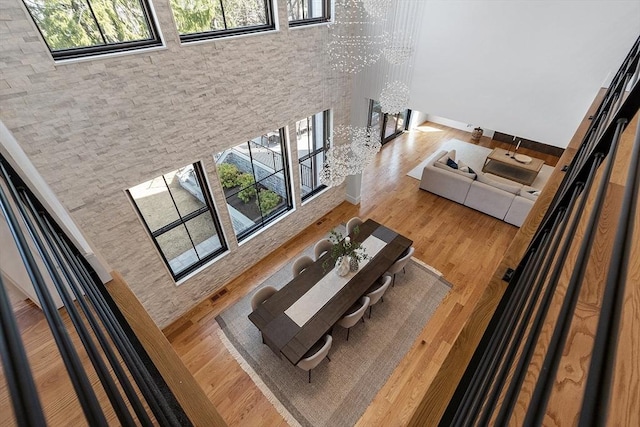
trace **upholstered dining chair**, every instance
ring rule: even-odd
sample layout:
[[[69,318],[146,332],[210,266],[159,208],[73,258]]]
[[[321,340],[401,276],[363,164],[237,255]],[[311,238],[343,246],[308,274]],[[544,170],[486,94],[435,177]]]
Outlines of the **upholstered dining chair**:
[[[364,324],[364,315],[370,303],[370,299],[367,295],[360,298],[358,303],[353,305],[341,319],[336,324],[340,326],[347,329],[347,340],[348,342],[350,329],[354,326],[361,320],[362,320]]]
[[[383,297],[384,294],[387,290],[390,285],[392,280],[391,276],[385,274],[380,278],[377,281],[373,286],[371,286],[365,295],[370,298],[369,309],[369,318],[371,318],[372,307],[380,301],[384,302]]]
[[[315,260],[317,260],[326,252],[330,252],[333,246],[333,243],[328,239],[322,239],[315,244],[314,249]]]
[[[292,267],[294,277],[298,276],[303,270],[307,268],[314,263],[313,259],[310,257],[305,255],[300,257],[294,262],[294,263]]]
[[[390,275],[393,277],[392,282],[392,288],[395,284],[395,275],[401,271],[405,272],[405,267],[408,262],[415,252],[415,247],[411,246],[405,255],[401,257],[397,260],[391,266],[385,273],[386,275]]]
[[[254,312],[260,304],[261,304],[278,291],[274,286],[266,286],[259,289],[251,298],[251,307]]]
[[[278,291],[275,287],[269,285],[262,288],[255,292],[251,299],[251,303],[252,311],[254,311],[263,303]],[[264,343],[264,338],[261,331],[262,342]]]
[[[347,234],[351,235],[355,228],[360,225],[363,224],[363,220],[358,217],[353,217],[347,222],[346,227]]]
[[[323,337],[324,343],[321,347],[315,345],[310,349],[308,353],[304,355],[302,359],[295,365],[304,370],[308,371],[308,382],[311,383],[311,370],[319,365],[322,360],[326,357],[330,361],[328,354],[332,344],[332,335],[325,335],[324,339]],[[319,344],[320,342],[316,343]]]

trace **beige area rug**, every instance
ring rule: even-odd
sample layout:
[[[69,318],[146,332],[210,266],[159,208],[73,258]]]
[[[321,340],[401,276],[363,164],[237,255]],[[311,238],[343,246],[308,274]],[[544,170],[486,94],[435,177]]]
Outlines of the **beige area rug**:
[[[422,161],[415,167],[408,172],[407,175],[418,180],[422,178],[422,171],[424,167],[436,154],[442,150],[456,150],[456,158],[461,159],[473,169],[477,171],[481,171],[486,157],[491,153],[491,149],[455,139],[452,139],[444,143],[442,147],[437,149],[433,155]],[[555,168],[548,165],[543,165],[537,177],[531,185],[532,188],[543,189]]]
[[[412,258],[406,268],[406,274],[397,274],[395,287],[389,289],[383,300],[373,307],[372,317],[352,328],[349,341],[346,341],[346,329],[336,327],[333,332],[333,343],[329,356],[331,361],[324,360],[312,373],[312,383],[308,383],[307,372],[295,367],[289,361],[280,358],[262,343],[259,331],[249,320],[251,293],[216,318],[221,327],[221,339],[243,368],[290,425],[313,426],[351,426],[355,424],[417,338],[423,328],[450,289],[450,285],[438,271]],[[292,278],[291,261],[258,287],[270,285],[280,288]],[[309,255],[312,251],[310,247],[304,253]]]

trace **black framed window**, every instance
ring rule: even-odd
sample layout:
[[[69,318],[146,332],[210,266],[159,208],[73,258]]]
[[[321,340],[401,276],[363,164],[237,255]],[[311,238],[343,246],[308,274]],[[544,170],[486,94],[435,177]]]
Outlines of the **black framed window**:
[[[184,277],[227,249],[220,224],[208,189],[201,164],[195,163],[130,188],[128,192],[165,262],[176,280]]]
[[[328,22],[331,18],[331,0],[287,0],[289,26],[295,26],[306,25],[315,23]]]
[[[379,133],[383,145],[389,142],[401,134],[408,129],[411,114],[411,110],[408,109],[396,114],[383,113],[379,102],[374,100],[370,100],[369,111],[368,125],[373,134]]]
[[[146,0],[23,0],[28,10],[44,39],[54,59],[69,59],[162,45],[155,22],[151,17],[150,7]]]
[[[296,129],[298,160],[300,169],[301,191],[302,201],[326,188],[326,186],[320,183],[320,177],[325,158],[325,154],[329,147],[329,139],[331,127],[331,114],[329,110],[318,113],[296,122]]]
[[[215,155],[218,173],[225,195],[234,230],[239,241],[243,240],[275,220],[293,208],[288,167],[284,129],[258,137]]]
[[[189,41],[222,37],[232,35],[265,31],[275,29],[271,0],[169,0],[181,40]]]

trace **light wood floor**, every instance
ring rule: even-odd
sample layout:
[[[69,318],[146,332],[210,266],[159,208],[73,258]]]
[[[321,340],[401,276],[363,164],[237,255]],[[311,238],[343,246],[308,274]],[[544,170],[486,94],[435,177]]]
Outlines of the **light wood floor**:
[[[452,344],[490,279],[518,229],[501,221],[419,189],[418,181],[405,174],[452,137],[469,142],[471,134],[426,122],[417,130],[406,133],[383,147],[375,162],[363,173],[361,202],[358,207],[345,202],[230,283],[222,291],[203,302],[164,331],[173,346],[227,423],[232,426],[287,425],[217,338],[216,315],[251,291],[301,250],[315,242],[336,225],[354,216],[374,219],[413,239],[417,258],[441,271],[453,288],[384,387],[379,392],[357,425],[405,425],[418,402],[420,391],[426,389],[437,372],[444,356]],[[521,149],[522,153],[542,158],[553,167],[558,158]],[[491,147],[496,144],[484,136],[478,144]]]

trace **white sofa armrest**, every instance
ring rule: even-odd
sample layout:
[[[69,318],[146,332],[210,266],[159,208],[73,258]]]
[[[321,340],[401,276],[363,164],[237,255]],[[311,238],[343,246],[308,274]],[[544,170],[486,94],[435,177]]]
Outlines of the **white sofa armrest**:
[[[520,227],[528,215],[535,202],[524,197],[516,196],[513,201],[507,213],[504,218],[504,221],[513,225]]]

